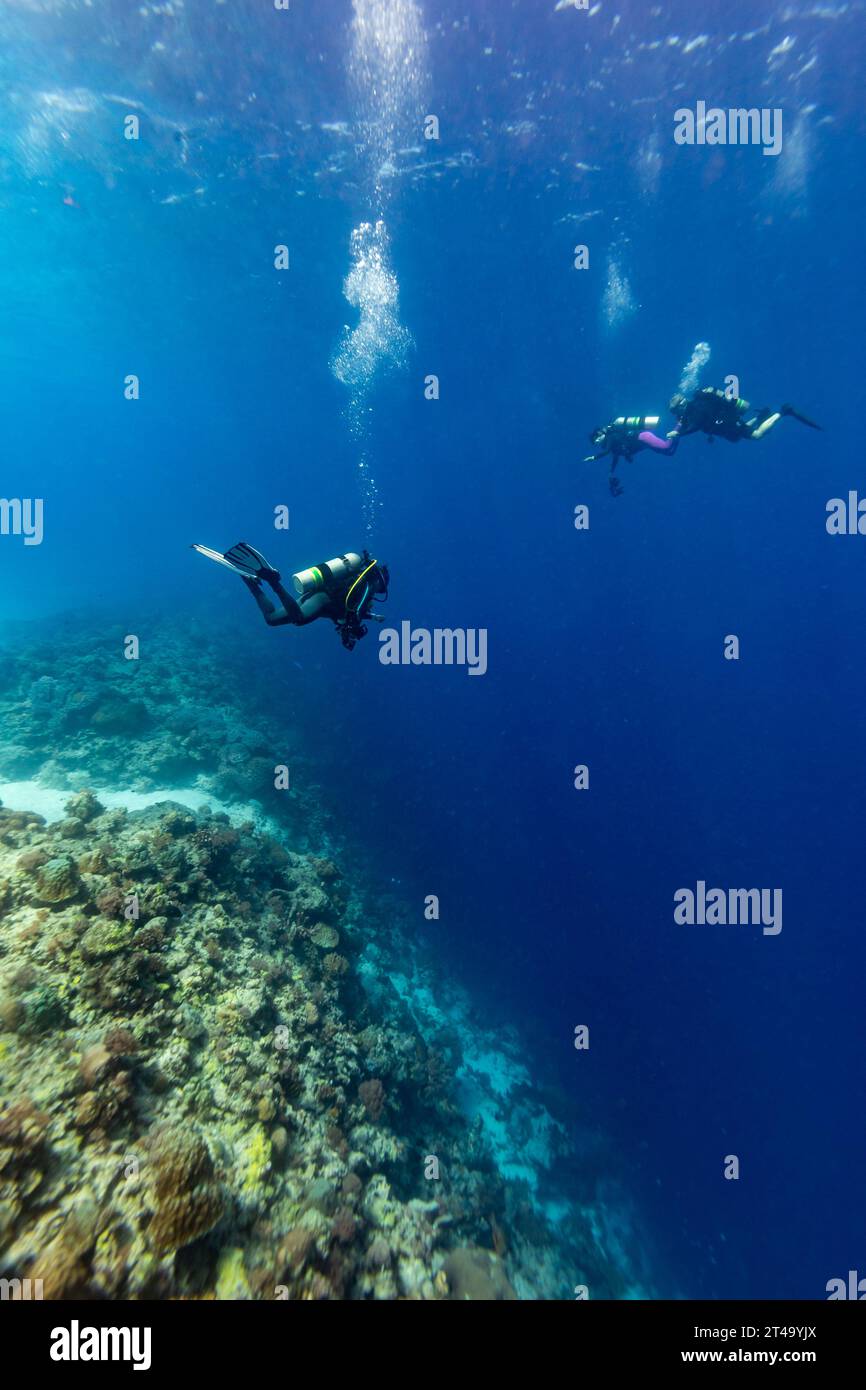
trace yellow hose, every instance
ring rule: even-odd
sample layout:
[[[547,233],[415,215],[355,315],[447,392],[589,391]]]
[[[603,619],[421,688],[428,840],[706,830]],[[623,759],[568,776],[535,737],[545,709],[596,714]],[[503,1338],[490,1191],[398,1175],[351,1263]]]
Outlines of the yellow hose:
[[[349,599],[354,590],[368,572],[372,569],[376,567],[378,562],[374,559],[358,576],[351,586],[346,595],[345,604],[347,611],[349,611]]]

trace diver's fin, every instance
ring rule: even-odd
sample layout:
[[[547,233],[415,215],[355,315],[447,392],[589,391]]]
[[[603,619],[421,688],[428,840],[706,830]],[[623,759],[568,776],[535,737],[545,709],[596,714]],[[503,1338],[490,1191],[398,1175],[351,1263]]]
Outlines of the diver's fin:
[[[824,429],[814,421],[793,409],[789,404],[781,408],[781,413],[792,417],[807,426],[817,430]]]
[[[277,573],[268,566],[264,557],[245,542],[239,542],[223,554],[207,547],[194,543],[191,548],[208,558],[226,567],[245,578],[256,579]]]
[[[239,574],[240,572],[237,567],[225,558],[223,554],[217,551],[194,542],[191,547],[199,553],[213,561],[226,567]]]
[[[224,558],[241,572],[252,578],[257,578],[274,576],[279,577],[278,573],[269,564],[265,557],[246,542],[240,541],[225,552]]]

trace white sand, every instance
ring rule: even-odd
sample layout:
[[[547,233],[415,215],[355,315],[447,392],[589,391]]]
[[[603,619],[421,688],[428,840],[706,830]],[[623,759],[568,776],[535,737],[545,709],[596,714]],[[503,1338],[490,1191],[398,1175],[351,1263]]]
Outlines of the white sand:
[[[257,827],[281,839],[281,828],[273,819],[265,814],[257,803],[224,803],[213,796],[191,787],[167,788],[143,793],[130,790],[115,790],[92,786],[91,790],[106,809],[122,808],[134,812],[161,802],[170,801],[196,811],[207,805],[212,811],[226,813],[234,824],[251,820]],[[47,787],[34,780],[0,782],[0,804],[8,810],[38,813],[49,823],[64,819],[64,804],[76,793],[70,789],[62,790]]]

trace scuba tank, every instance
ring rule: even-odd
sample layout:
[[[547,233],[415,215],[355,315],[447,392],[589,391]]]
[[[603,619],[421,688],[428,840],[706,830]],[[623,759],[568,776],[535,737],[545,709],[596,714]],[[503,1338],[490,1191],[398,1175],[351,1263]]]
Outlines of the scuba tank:
[[[617,417],[605,428],[605,447],[616,456],[623,456],[630,459],[639,450],[638,435],[644,430],[658,427],[660,416],[632,416],[630,417]]]
[[[341,583],[349,580],[360,571],[364,563],[362,556],[353,551],[329,561],[309,568],[292,575],[292,583],[299,598],[306,598],[321,591],[330,592],[335,583]]]
[[[659,425],[660,416],[636,416],[616,418],[606,425],[597,429],[589,436],[592,443],[604,451],[619,455],[627,452],[641,431],[655,428]]]
[[[727,402],[736,408],[738,412],[745,413],[750,407],[749,401],[739,397],[734,397],[728,394],[727,391],[717,388],[705,388],[700,394],[707,395],[711,395]]]
[[[613,426],[639,432],[656,427],[659,423],[660,417],[656,416],[634,416],[632,417],[617,417],[612,423]]]

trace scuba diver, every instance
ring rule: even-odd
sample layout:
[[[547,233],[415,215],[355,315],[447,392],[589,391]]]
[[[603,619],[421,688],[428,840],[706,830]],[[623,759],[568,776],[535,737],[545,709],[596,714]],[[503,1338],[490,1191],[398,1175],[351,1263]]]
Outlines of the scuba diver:
[[[659,438],[649,427],[659,425],[659,416],[635,416],[631,417],[618,417],[605,426],[597,429],[589,436],[591,442],[600,448],[600,452],[585,457],[584,462],[596,461],[610,455],[611,460],[609,484],[612,495],[618,496],[624,491],[614,472],[621,457],[629,461],[638,453],[647,448],[670,455],[675,453],[679,441],[678,436],[673,438],[674,432],[665,439]]]
[[[690,397],[675,393],[668,404],[679,422],[667,437],[672,441],[683,435],[702,432],[710,439],[717,436],[732,442],[738,442],[742,439],[758,440],[764,437],[783,416],[789,416],[818,431],[823,428],[788,405],[782,405],[777,412],[766,407],[750,413],[749,401],[728,396],[724,390],[707,387],[694,392]]]
[[[263,555],[245,542],[239,542],[224,553],[196,544],[191,545],[195,551],[237,573],[251,593],[269,626],[290,625],[304,626],[322,617],[334,621],[344,647],[350,651],[368,631],[364,620],[382,621],[381,617],[370,610],[374,600],[384,601],[388,597],[389,572],[386,566],[371,558],[365,549],[362,554],[351,552],[294,574],[291,578],[298,598],[294,597],[282,586],[280,573],[271,567]],[[279,607],[273,603],[262,587],[266,582],[281,602]]]

